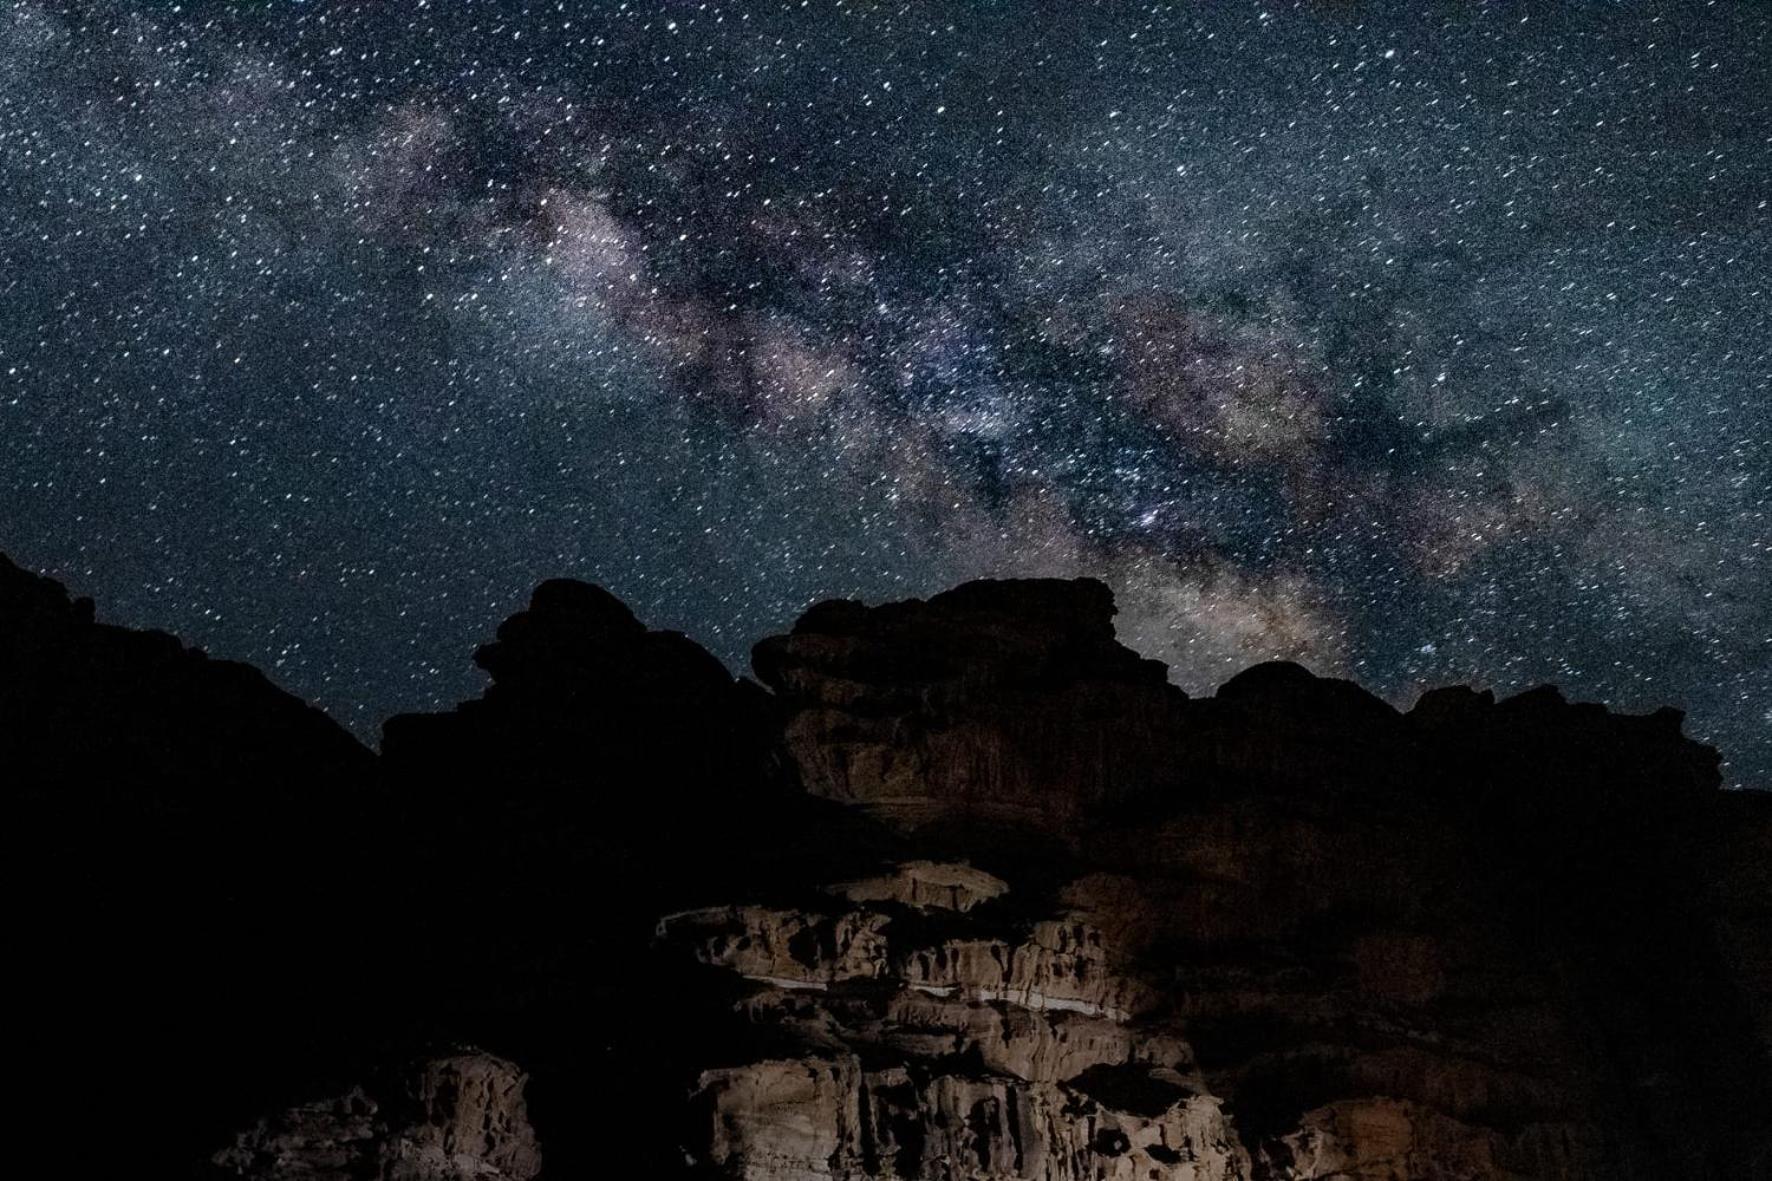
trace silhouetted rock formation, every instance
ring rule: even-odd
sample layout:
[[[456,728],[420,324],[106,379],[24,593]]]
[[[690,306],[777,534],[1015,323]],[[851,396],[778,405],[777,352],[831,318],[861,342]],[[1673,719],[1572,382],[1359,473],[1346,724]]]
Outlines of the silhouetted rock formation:
[[[10,807],[5,859],[11,903],[7,938],[16,1017],[9,1040],[17,1078],[36,1098],[23,1122],[60,1172],[98,1175],[126,1165],[153,1174],[170,1159],[201,1160],[205,1145],[303,1062],[331,1059],[325,1036],[348,1007],[336,978],[362,955],[349,867],[374,756],[323,714],[280,690],[249,666],[210,659],[165,633],[136,631],[95,622],[93,604],[0,558],[0,772]]]
[[[538,587],[529,606],[500,625],[496,640],[476,650],[474,660],[494,681],[482,697],[445,714],[404,715],[386,723],[382,751],[394,773],[441,785],[473,782],[476,776],[510,776],[535,789],[594,790],[598,781],[637,775],[719,791],[716,780],[745,784],[762,781],[772,749],[772,701],[753,683],[736,679],[711,655],[678,632],[648,631],[619,600],[600,588],[569,580],[551,580]],[[677,797],[674,808],[702,803]]]
[[[23,571],[0,554],[0,718],[0,762],[25,790],[51,795],[73,780],[100,791],[115,785],[127,791],[148,781],[180,785],[193,796],[213,791],[224,798],[234,786],[250,782],[256,790],[309,791],[315,786],[366,772],[373,756],[327,716],[272,685],[261,673],[247,665],[210,659],[164,632],[132,630],[96,623],[91,599],[71,599],[61,583]]]
[[[101,627],[54,584],[0,564],[0,740],[25,810],[19,881],[37,885],[22,945],[44,1034],[28,1042],[24,1073],[50,1080],[32,1111],[63,1170],[165,1172],[175,1163],[245,1177],[521,1178],[596,1174],[751,1178],[1432,1179],[1754,1179],[1772,1170],[1772,798],[1718,792],[1716,753],[1682,737],[1676,712],[1626,718],[1540,690],[1503,701],[1464,689],[1435,690],[1403,714],[1357,687],[1286,664],[1259,665],[1194,701],[1113,638],[1111,596],[1093,581],[973,583],[920,603],[822,603],[755,651],[759,687],[585,583],[551,581],[475,655],[493,682],[479,701],[389,721],[379,761],[251,672],[193,655],[168,638]],[[156,1063],[154,1089],[118,1088],[116,1061]]]
[[[1721,813],[1713,827],[1714,843],[1706,851],[1704,869],[1710,896],[1714,901],[1714,917],[1723,964],[1747,1002],[1761,1047],[1772,1056],[1772,793],[1730,793],[1721,800]]]
[[[787,890],[852,870],[854,850],[884,850],[865,818],[801,792],[779,746],[779,705],[756,683],[734,677],[711,655],[678,633],[648,630],[609,593],[581,582],[546,581],[474,656],[493,679],[483,696],[447,712],[393,717],[383,729],[383,773],[401,842],[398,878],[423,886],[411,933],[422,944],[471,947],[475,971],[440,974],[415,967],[399,990],[434,1021],[411,1030],[415,1038],[436,1030],[498,1047],[534,1074],[531,1104],[550,1166],[566,1177],[611,1172],[654,1177],[682,1167],[682,1150],[660,1117],[660,1104],[680,1104],[684,1077],[715,1040],[696,1036],[706,980],[686,978],[648,950],[659,914],[726,898],[738,882],[747,893]],[[615,1134],[588,1135],[590,1115]]]

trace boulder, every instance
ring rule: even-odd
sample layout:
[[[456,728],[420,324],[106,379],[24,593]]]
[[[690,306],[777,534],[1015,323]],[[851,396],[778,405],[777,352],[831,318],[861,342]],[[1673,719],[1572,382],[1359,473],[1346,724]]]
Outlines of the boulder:
[[[541,1157],[525,1102],[526,1075],[512,1063],[470,1048],[421,1060],[333,1096],[303,1102],[263,1118],[211,1158],[219,1175],[254,1181],[528,1181],[541,1172]]]

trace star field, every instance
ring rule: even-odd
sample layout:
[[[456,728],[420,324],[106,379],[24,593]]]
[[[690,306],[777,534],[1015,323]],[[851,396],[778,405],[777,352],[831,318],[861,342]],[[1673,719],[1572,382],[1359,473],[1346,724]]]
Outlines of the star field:
[[[221,655],[253,661],[366,736],[390,712],[456,701],[479,688],[467,654],[540,578],[564,573],[605,583],[655,626],[680,627],[741,669],[750,644],[824,596],[903,597],[989,574],[1095,574],[1118,592],[1121,635],[1198,693],[1258,658],[1292,657],[1406,703],[1424,686],[1466,681],[1508,692],[1546,681],[1625,709],[1680,705],[1739,785],[1772,785],[1772,13],[1752,1],[1668,4],[1063,3],[278,1],[165,4],[15,0],[0,15],[0,548],[96,597],[107,619],[174,630]]]

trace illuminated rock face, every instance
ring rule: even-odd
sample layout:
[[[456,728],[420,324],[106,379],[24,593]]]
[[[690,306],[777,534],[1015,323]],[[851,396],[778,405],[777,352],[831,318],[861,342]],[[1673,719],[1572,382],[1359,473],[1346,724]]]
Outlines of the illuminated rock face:
[[[1367,932],[1352,940],[1349,960],[1313,990],[1313,968],[1299,961],[1249,964],[1203,946],[1187,957],[1135,956],[1108,931],[1132,931],[1154,908],[1125,884],[1092,879],[1070,883],[1047,918],[1016,909],[1010,891],[946,915],[887,899],[855,905],[843,897],[805,910],[736,905],[674,914],[659,923],[659,950],[731,973],[750,985],[732,1005],[731,1020],[759,1034],[767,1052],[745,1062],[708,1068],[695,1076],[684,1148],[694,1163],[732,1177],[1189,1178],[1611,1176],[1601,1127],[1566,1117],[1581,1108],[1580,1081],[1557,1069],[1569,1036],[1556,1016],[1538,1007],[1490,1014],[1512,1038],[1528,1039],[1514,1065],[1486,1060],[1496,1046],[1448,1040],[1445,1029],[1410,1028],[1406,1012],[1423,1012],[1445,981],[1439,945],[1421,936]],[[1538,1118],[1503,1129],[1492,1126],[1494,1111]],[[1196,1027],[1206,1034],[1207,1062],[1190,1040]],[[1226,1045],[1227,1029],[1250,1039],[1246,1049]]]
[[[698,1073],[685,1149],[698,1166],[731,1177],[1426,1179],[1724,1177],[1765,1166],[1767,904],[1753,892],[1760,811],[1716,793],[1715,753],[1681,737],[1677,713],[1625,718],[1542,690],[1503,702],[1462,689],[1432,693],[1406,715],[1355,686],[1279,663],[1250,669],[1208,699],[1188,700],[1112,639],[1110,598],[1088,583],[977,583],[920,604],[824,604],[757,651],[757,672],[782,703],[785,745],[809,793],[850,804],[947,862],[916,861],[782,905],[748,903],[673,914],[659,924],[659,949],[748,983],[728,1013],[757,1052]]]
[[[1006,891],[995,889],[991,900],[940,914],[887,898],[845,909],[846,898],[822,911],[727,908],[672,915],[659,925],[662,948],[741,975],[756,987],[737,1004],[737,1018],[800,1047],[800,1053],[706,1070],[696,1080],[693,1107],[711,1122],[688,1148],[698,1163],[746,1178],[942,1176],[1040,1178],[1248,1177],[1249,1163],[1217,1100],[1209,1094],[1184,1042],[1134,1019],[1160,999],[1144,983],[1117,974],[1103,932],[1074,917],[1022,921],[1006,913]],[[971,867],[922,863],[895,875],[982,879]]]

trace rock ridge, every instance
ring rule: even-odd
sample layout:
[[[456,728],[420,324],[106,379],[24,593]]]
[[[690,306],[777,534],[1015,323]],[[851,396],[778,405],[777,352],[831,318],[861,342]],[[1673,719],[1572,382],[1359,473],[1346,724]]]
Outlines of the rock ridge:
[[[1470,1181],[1738,1181],[1772,1172],[1772,799],[1718,791],[1717,753],[1684,737],[1677,710],[1625,717],[1542,688],[1504,699],[1458,687],[1427,692],[1407,711],[1290,663],[1260,664],[1196,699],[1114,638],[1112,594],[1092,580],[990,580],[900,604],[821,603],[754,651],[754,683],[587,583],[550,580],[473,655],[491,684],[455,709],[389,720],[379,756],[245,666],[207,659],[168,636],[112,627],[58,584],[0,562],[0,757],[23,821],[12,861],[30,1013],[21,1067],[40,1084],[27,1116],[57,1168],[441,1181],[606,1174],[793,1181],[817,1178]],[[125,1088],[93,1063],[149,1064],[155,1083]]]

